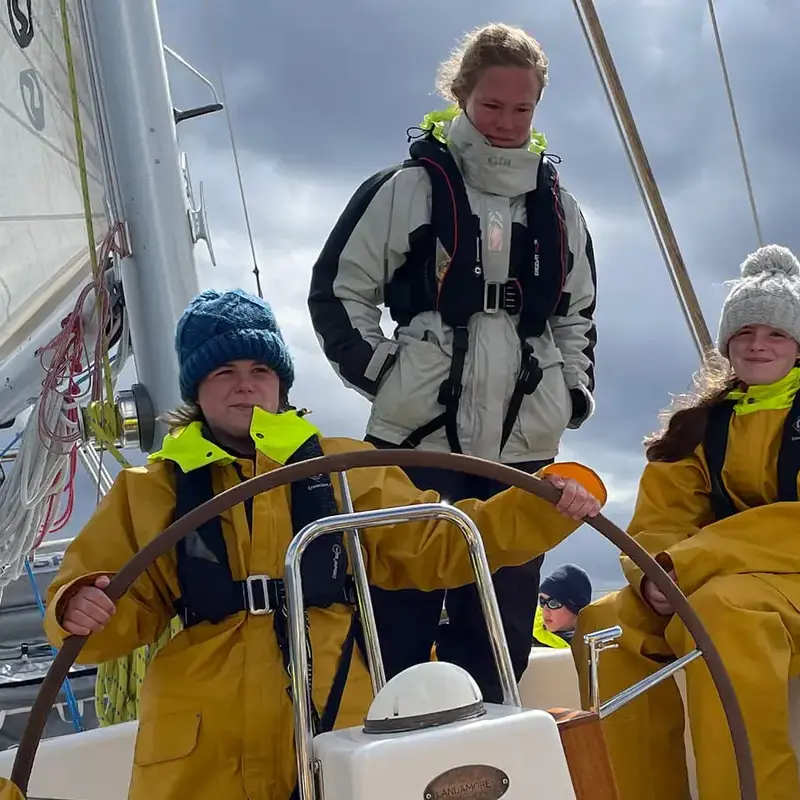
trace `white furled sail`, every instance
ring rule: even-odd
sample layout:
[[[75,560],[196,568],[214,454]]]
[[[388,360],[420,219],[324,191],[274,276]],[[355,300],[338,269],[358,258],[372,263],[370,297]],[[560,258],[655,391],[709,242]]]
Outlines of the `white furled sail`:
[[[0,487],[0,592],[23,573],[28,556],[45,537],[56,519],[64,492],[74,477],[77,445],[82,436],[80,400],[101,400],[109,382],[108,338],[121,324],[113,318],[107,268],[118,228],[106,215],[106,165],[101,152],[94,88],[77,3],[60,0],[8,0],[0,10],[0,310],[0,423],[8,423],[32,405],[13,468]],[[127,327],[123,326],[121,348],[127,351]]]
[[[69,45],[65,36],[60,0],[8,0],[0,6],[0,249],[0,423],[10,419],[41,393],[45,371],[36,352],[60,332],[62,322],[74,307],[78,293],[92,278],[87,213],[96,247],[105,239],[110,228],[104,206],[104,175],[82,28],[74,10],[76,3],[68,3]],[[78,106],[86,180],[81,182],[82,166],[72,106]]]

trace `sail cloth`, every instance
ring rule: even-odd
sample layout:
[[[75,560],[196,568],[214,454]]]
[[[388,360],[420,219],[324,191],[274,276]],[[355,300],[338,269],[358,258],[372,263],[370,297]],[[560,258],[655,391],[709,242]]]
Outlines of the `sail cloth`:
[[[35,355],[37,350],[47,345],[77,301],[80,291],[93,280],[90,253],[107,237],[110,227],[105,210],[105,180],[84,34],[75,2],[56,0],[6,0],[0,3],[0,388],[0,423],[14,416],[41,393],[45,372]],[[0,652],[0,750],[14,743],[27,719],[30,701],[52,659],[44,637],[38,608],[31,596],[24,608],[0,608],[0,643],[8,646],[12,639],[7,628],[17,626],[19,640],[14,653]],[[25,587],[28,578],[21,573],[26,551],[42,528],[38,511],[46,508],[49,492],[60,494],[49,469],[0,485],[0,600],[5,583]],[[73,687],[83,707],[85,727],[96,727],[93,699],[96,668],[83,672]],[[32,418],[22,443],[33,454],[27,461],[32,468],[53,456]],[[48,724],[48,736],[72,731],[72,724],[55,709]],[[60,447],[54,468],[66,474],[69,447]],[[16,474],[24,473],[22,459],[13,465]],[[76,134],[75,103],[77,107],[81,139]],[[87,342],[87,352],[94,353],[93,343]],[[65,28],[62,8],[69,22]]]
[[[57,312],[58,303],[73,294],[91,278],[88,231],[82,188],[66,47],[60,0],[8,0],[0,5],[0,215],[0,366],[23,340],[27,330]],[[104,180],[85,42],[75,3],[68,3],[69,32],[88,181],[88,195],[96,246],[105,238],[109,229],[104,203]]]

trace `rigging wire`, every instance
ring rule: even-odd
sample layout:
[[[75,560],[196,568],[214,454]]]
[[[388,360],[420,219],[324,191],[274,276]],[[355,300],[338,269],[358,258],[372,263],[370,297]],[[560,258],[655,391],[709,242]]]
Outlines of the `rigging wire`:
[[[748,195],[749,202],[759,247],[764,245],[764,240],[745,150],[731,85],[716,15],[714,0],[708,0],[708,7],[728,101]]]
[[[611,54],[593,0],[573,0],[573,4],[591,53],[635,177],[641,195],[680,305],[701,359],[713,348],[713,343],[697,297],[692,285],[665,207]]]
[[[214,51],[215,70],[219,79],[220,99],[222,103],[230,140],[244,216],[253,265],[253,273],[259,298],[263,299],[263,293],[261,284],[259,264],[250,220],[248,204],[246,199],[238,154],[229,106],[226,93],[221,62],[219,56],[219,51],[217,47]],[[208,16],[213,10],[212,5],[208,0],[204,1],[204,11]]]
[[[601,86],[612,112],[612,116],[623,146],[628,161],[635,178],[636,186],[645,209],[646,214],[654,233],[657,245],[665,262],[669,266],[669,257],[662,238],[650,203],[642,182],[639,178],[636,162],[617,109],[614,105],[614,101],[606,81],[601,79]],[[579,12],[579,20],[589,48],[590,54],[601,77],[603,76],[601,65],[585,21]],[[675,292],[679,295],[679,287],[672,270],[668,270]],[[686,320],[689,325],[690,320],[687,316]]]
[[[244,190],[243,182],[228,101],[225,89],[223,73],[220,65],[217,61],[217,72],[219,81],[220,95],[223,106],[229,134],[245,221],[253,264],[253,270],[258,296],[263,299],[263,294],[260,277],[260,273],[254,240],[250,220],[248,206]]]

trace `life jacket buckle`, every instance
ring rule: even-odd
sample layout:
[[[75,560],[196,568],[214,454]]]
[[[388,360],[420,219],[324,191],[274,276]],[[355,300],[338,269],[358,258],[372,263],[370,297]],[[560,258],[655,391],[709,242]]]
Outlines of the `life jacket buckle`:
[[[505,310],[511,317],[521,313],[522,305],[522,290],[519,281],[513,279],[505,282],[486,281],[484,285],[484,296],[483,311],[490,314],[494,314],[501,310]]]
[[[250,614],[258,616],[271,614],[275,609],[271,601],[270,594],[270,586],[272,579],[266,575],[253,575],[247,577],[245,581],[245,601],[246,609]]]
[[[490,314],[497,313],[502,307],[502,295],[505,284],[493,281],[486,281],[484,285],[484,295],[483,312]]]

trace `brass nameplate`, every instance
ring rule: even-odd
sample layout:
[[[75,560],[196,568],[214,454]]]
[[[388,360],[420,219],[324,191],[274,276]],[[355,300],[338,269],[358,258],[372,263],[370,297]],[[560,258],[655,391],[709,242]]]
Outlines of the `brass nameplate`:
[[[449,800],[454,797],[460,800],[497,800],[505,794],[509,787],[509,779],[506,773],[496,767],[485,765],[464,765],[446,771],[432,780],[426,788],[423,796],[425,800]]]

